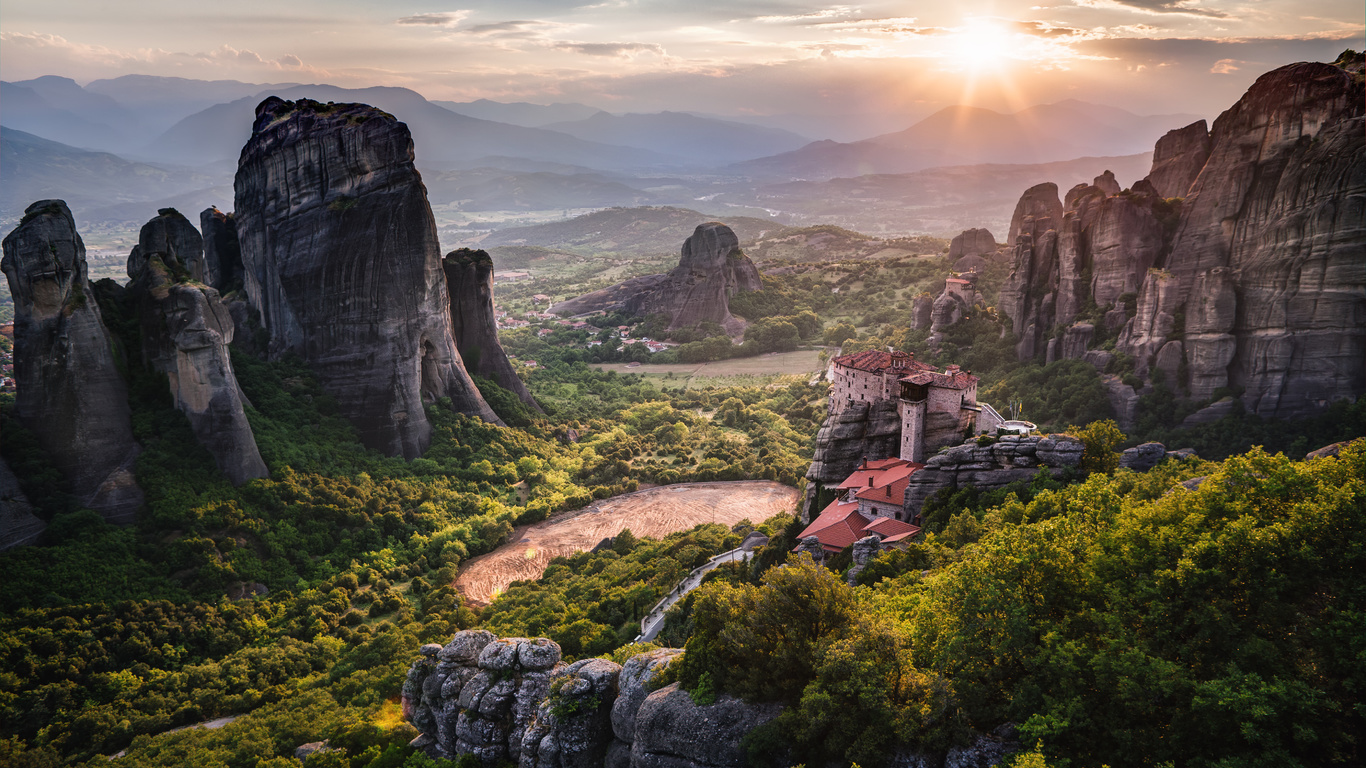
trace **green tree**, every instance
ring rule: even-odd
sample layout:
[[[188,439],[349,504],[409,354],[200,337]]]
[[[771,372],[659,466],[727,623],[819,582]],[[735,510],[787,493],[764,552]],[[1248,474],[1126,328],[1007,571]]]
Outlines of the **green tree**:
[[[1118,468],[1119,456],[1115,449],[1129,439],[1120,429],[1112,418],[1093,422],[1084,427],[1070,426],[1066,431],[1080,439],[1085,447],[1079,468],[1085,472],[1111,474]]]

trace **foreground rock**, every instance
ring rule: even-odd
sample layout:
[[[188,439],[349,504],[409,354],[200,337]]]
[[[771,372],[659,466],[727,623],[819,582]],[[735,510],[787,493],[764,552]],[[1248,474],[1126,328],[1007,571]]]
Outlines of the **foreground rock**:
[[[203,240],[204,262],[204,282],[225,294],[241,288],[243,281],[243,269],[240,246],[233,216],[220,211],[215,207],[210,207],[200,213],[200,232]]]
[[[463,362],[470,373],[492,380],[518,396],[526,404],[540,412],[539,406],[512,367],[499,341],[493,305],[493,262],[487,251],[462,248],[447,254],[443,261],[443,268],[448,286],[454,339]]]
[[[547,639],[499,638],[484,630],[458,632],[446,646],[424,645],[421,659],[411,667],[402,691],[404,714],[422,732],[413,744],[431,756],[453,759],[462,754],[474,755],[489,767],[506,761],[527,768],[741,768],[745,760],[740,740],[746,733],[778,716],[780,705],[754,705],[723,695],[713,705],[699,706],[675,684],[652,691],[653,682],[682,652],[676,649],[661,649],[632,657],[623,667],[605,659],[584,659],[569,665],[561,663],[559,646]]]
[[[3,263],[15,309],[14,369],[17,387],[14,414],[32,432],[66,479],[81,505],[97,511],[109,522],[131,523],[144,498],[132,474],[132,463],[139,450],[133,439],[127,385],[120,374],[113,339],[105,327],[88,279],[84,247],[65,202],[47,199],[29,206],[20,225],[3,240]]]
[[[642,277],[552,306],[551,312],[571,315],[600,310],[622,310],[634,315],[645,316],[663,313],[670,317],[669,330],[693,327],[703,322],[717,322],[734,336],[743,331],[744,323],[730,314],[729,299],[737,293],[762,290],[762,280],[755,266],[739,247],[738,238],[728,226],[715,222],[700,224],[683,245],[679,265],[667,274]]]
[[[143,363],[166,376],[177,409],[186,415],[199,443],[209,451],[221,471],[234,485],[269,476],[243,408],[244,398],[232,367],[228,348],[234,336],[234,321],[215,290],[192,276],[204,271],[200,235],[186,218],[173,209],[164,209],[141,229],[140,238],[129,259],[129,297],[137,307],[141,325]]]
[[[1151,170],[1146,178],[1162,197],[1185,197],[1209,158],[1211,143],[1206,121],[1202,119],[1185,127],[1170,131],[1157,141],[1154,150]]]
[[[447,396],[456,410],[501,424],[470,381],[452,337],[449,296],[442,268],[435,224],[421,179],[413,165],[414,149],[407,127],[386,113],[365,105],[287,102],[273,96],[259,104],[253,134],[243,150],[235,182],[235,216],[244,269],[244,287],[269,336],[270,355],[297,354],[313,368],[325,390],[337,400],[341,412],[357,426],[364,444],[389,454],[415,458],[426,449],[432,432],[423,407]]]

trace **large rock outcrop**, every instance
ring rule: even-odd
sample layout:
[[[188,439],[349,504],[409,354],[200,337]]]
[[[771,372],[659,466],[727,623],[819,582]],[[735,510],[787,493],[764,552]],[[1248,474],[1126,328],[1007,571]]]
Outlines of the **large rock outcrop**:
[[[998,247],[994,237],[990,231],[984,228],[973,228],[962,232],[951,240],[949,249],[948,258],[955,271],[965,271],[974,263],[970,262],[960,266],[960,260],[978,258],[995,253]],[[985,264],[984,260],[979,263]]]
[[[70,489],[82,505],[96,511],[112,523],[131,523],[144,498],[131,470],[139,449],[133,439],[127,386],[121,374],[113,339],[103,324],[100,309],[88,280],[84,246],[64,201],[46,199],[29,206],[19,226],[3,239],[3,267],[15,305],[14,369],[17,389],[14,413],[34,434],[70,484]]]
[[[982,491],[991,491],[1016,482],[1031,480],[1039,471],[1049,471],[1056,475],[1080,464],[1084,446],[1078,438],[1062,434],[1047,436],[1024,436],[1008,435],[989,445],[970,443],[951,448],[926,460],[924,468],[911,475],[903,501],[905,519],[915,522],[927,500],[942,490],[954,490],[970,486]]]
[[[824,485],[835,485],[844,481],[864,459],[876,459],[900,454],[901,422],[897,400],[889,399],[869,402],[854,402],[839,412],[827,417],[817,434],[813,459],[806,478]]]
[[[1130,355],[1141,378],[1160,370],[1165,384],[1192,401],[1212,400],[1221,392],[1239,392],[1245,409],[1265,417],[1293,418],[1310,414],[1336,400],[1354,398],[1366,391],[1366,102],[1359,58],[1345,66],[1305,63],[1286,66],[1262,76],[1237,104],[1220,116],[1207,136],[1201,122],[1170,133],[1159,142],[1152,174],[1126,191],[1113,195],[1094,185],[1080,185],[1067,193],[1060,221],[1047,186],[1034,187],[1021,198],[1012,227],[1015,269],[1001,292],[1000,309],[1013,320],[1020,358],[1085,356],[1089,353],[1069,335],[1049,341],[1050,334],[1085,319],[1093,330],[1088,345],[1113,339],[1116,351]],[[1163,198],[1185,195],[1178,205]],[[1079,317],[1090,306],[1091,318]]]
[[[493,262],[487,251],[462,248],[447,254],[442,262],[449,292],[454,341],[466,368],[472,374],[490,379],[517,395],[523,402],[539,411],[539,407],[513,368],[499,341],[493,303]]]
[[[166,376],[176,407],[187,416],[198,442],[212,454],[219,468],[234,485],[269,476],[244,411],[244,398],[233,370],[228,349],[234,334],[234,321],[215,290],[192,277],[196,271],[203,275],[200,236],[191,223],[174,209],[164,209],[143,227],[128,262],[129,298],[137,306],[141,325],[143,364]]]
[[[1137,312],[1117,344],[1137,360],[1142,374],[1171,335],[1181,337],[1190,380],[1176,383],[1194,400],[1208,400],[1220,387],[1241,390],[1245,408],[1264,417],[1304,416],[1335,400],[1356,397],[1366,390],[1366,167],[1366,108],[1361,75],[1330,64],[1304,63],[1283,67],[1260,77],[1242,99],[1214,122],[1209,158],[1187,196],[1169,255],[1141,289]]]
[[[442,267],[435,224],[420,176],[413,165],[414,147],[407,127],[385,112],[360,104],[322,104],[307,100],[288,102],[272,96],[257,106],[253,135],[242,151],[235,183],[235,217],[243,261],[245,289],[268,334],[270,355],[297,354],[308,363],[369,447],[410,458],[420,455],[429,444],[431,429],[423,407],[448,396],[455,409],[501,424],[468,377],[452,337],[449,297]]]
[[[762,279],[753,263],[740,248],[737,236],[728,226],[717,222],[700,224],[683,245],[679,264],[667,274],[641,277],[555,305],[550,311],[562,314],[579,314],[591,311],[619,309],[635,315],[646,316],[663,313],[670,317],[669,330],[693,327],[707,321],[718,323],[734,336],[743,330],[744,323],[730,313],[729,299],[737,293],[762,290]]]
[[[1146,179],[1163,198],[1185,197],[1209,158],[1211,142],[1206,121],[1202,119],[1185,127],[1170,131],[1157,141],[1154,149],[1152,167]]]
[[[19,481],[4,460],[0,458],[0,552],[13,547],[34,544],[46,528],[46,524],[34,514],[34,509],[19,485]]]
[[[754,705],[723,695],[713,705],[699,706],[675,684],[652,691],[654,681],[683,651],[676,649],[659,649],[631,657],[624,667],[605,659],[587,658],[568,665],[561,662],[559,646],[547,639],[499,638],[484,630],[464,630],[444,646],[430,644],[421,648],[422,658],[412,665],[402,689],[403,713],[422,734],[412,744],[431,756],[452,759],[467,753],[489,766],[510,762],[525,768],[739,768],[744,764],[741,740],[747,732],[775,718],[782,708],[778,705]]]

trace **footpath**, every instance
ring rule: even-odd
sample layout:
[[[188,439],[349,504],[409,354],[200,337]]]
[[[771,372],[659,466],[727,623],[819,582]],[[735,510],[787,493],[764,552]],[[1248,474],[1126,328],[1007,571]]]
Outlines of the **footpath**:
[[[702,565],[692,571],[669,592],[641,621],[641,634],[637,636],[634,642],[646,642],[654,639],[663,627],[665,614],[671,607],[699,585],[707,573],[724,563],[748,561],[752,556],[752,552],[739,548],[715,556]]]

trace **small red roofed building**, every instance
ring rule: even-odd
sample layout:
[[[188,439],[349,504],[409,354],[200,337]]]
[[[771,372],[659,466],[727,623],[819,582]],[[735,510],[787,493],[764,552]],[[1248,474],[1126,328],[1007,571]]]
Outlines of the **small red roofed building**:
[[[892,458],[865,462],[838,487],[840,495],[827,506],[797,538],[816,536],[826,554],[837,553],[862,538],[876,532],[882,539],[882,547],[887,548],[907,544],[919,534],[920,527],[900,520],[903,513],[902,502],[910,477],[925,465],[900,459]]]

